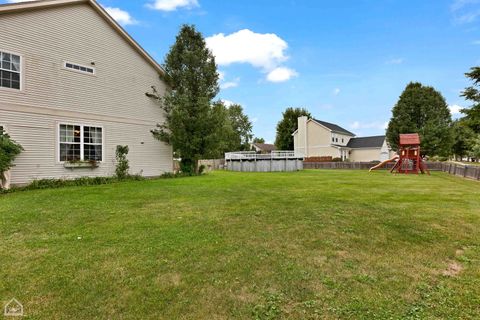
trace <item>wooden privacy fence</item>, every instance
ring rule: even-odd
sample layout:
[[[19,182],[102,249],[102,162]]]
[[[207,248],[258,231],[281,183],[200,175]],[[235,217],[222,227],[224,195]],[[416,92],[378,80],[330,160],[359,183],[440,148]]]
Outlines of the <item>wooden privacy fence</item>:
[[[209,171],[217,170],[221,170],[225,168],[225,160],[223,159],[206,159],[204,160],[199,160],[199,166],[204,165],[206,170]]]
[[[468,165],[463,165],[455,163],[442,163],[441,170],[450,174],[453,175],[476,180],[480,180],[480,166]]]
[[[380,162],[304,162],[304,169],[354,169],[367,170],[374,166]],[[442,171],[442,162],[427,162],[427,166],[429,170],[434,171]],[[387,169],[389,170],[393,167],[394,163],[389,163],[384,166],[383,169]]]
[[[480,180],[480,166],[470,165],[464,165],[448,162],[427,162],[426,164],[428,169],[431,171],[442,171],[453,175],[476,180]],[[353,169],[368,170],[379,162],[304,162],[304,169]],[[393,167],[394,163],[389,163],[382,168],[390,170]]]

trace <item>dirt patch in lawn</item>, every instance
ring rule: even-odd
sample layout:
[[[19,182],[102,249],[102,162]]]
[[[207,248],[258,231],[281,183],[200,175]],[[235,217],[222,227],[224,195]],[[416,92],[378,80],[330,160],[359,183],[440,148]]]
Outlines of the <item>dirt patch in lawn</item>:
[[[449,262],[447,269],[442,272],[443,275],[449,277],[454,277],[458,275],[462,270],[463,268],[459,263],[455,262]]]

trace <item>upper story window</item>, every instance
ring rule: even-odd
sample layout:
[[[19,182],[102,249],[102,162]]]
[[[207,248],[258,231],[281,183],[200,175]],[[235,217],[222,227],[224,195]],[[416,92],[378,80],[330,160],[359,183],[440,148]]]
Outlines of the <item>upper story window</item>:
[[[0,52],[0,87],[21,90],[21,56],[13,54],[1,51]]]
[[[69,62],[65,62],[64,65],[65,68],[68,69],[79,72],[94,75],[95,73],[95,68],[91,67],[84,66],[77,64]]]

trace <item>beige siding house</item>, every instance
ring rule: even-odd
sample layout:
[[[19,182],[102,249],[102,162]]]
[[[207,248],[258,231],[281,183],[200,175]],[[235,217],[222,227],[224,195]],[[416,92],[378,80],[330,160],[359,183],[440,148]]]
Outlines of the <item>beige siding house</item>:
[[[164,70],[93,0],[56,0],[0,5],[0,29],[2,33],[0,44],[0,124],[11,137],[23,146],[25,150],[17,159],[11,173],[11,183],[24,184],[36,179],[49,178],[71,178],[85,176],[108,176],[113,174],[115,169],[115,149],[117,145],[128,145],[130,149],[129,158],[132,174],[141,174],[145,176],[156,176],[172,171],[172,147],[154,139],[149,131],[165,119],[160,108],[144,94],[154,85],[161,92],[165,92],[167,86],[158,77]],[[67,168],[77,161],[83,162],[94,161],[98,163],[98,168]]]
[[[294,143],[294,148],[296,153],[303,155],[307,158],[314,157],[329,157],[352,161],[382,161],[391,158],[393,154],[388,145],[385,136],[359,137],[355,137],[355,134],[335,124],[315,119],[309,119],[306,117],[298,117],[298,129],[293,133]]]

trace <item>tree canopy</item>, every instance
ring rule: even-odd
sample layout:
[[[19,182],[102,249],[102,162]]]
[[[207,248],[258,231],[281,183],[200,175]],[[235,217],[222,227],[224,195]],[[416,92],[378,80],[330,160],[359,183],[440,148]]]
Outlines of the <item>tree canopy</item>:
[[[228,120],[232,128],[233,135],[230,141],[230,147],[227,151],[244,151],[249,150],[251,141],[253,137],[252,132],[253,127],[251,122],[248,117],[244,112],[242,106],[238,104],[234,104],[226,108],[227,112]]]
[[[467,126],[464,121],[460,120],[456,120],[453,124],[454,143],[452,151],[455,156],[462,158],[466,156],[469,156],[473,147],[475,142],[476,136],[472,129]]]
[[[265,139],[260,137],[256,137],[253,139],[253,143],[258,143],[263,144],[265,143]]]
[[[294,140],[292,135],[298,128],[298,117],[305,116],[311,119],[311,114],[306,109],[302,108],[290,108],[292,107],[286,109],[283,113],[283,117],[281,121],[277,124],[275,145],[278,150],[294,150]]]
[[[466,76],[473,82],[473,86],[466,88],[462,95],[464,97],[468,100],[472,101],[473,105],[469,108],[463,109],[462,112],[466,115],[464,119],[465,123],[472,129],[477,133],[480,133],[480,71],[480,67],[473,67],[469,73],[466,73]]]
[[[425,86],[418,82],[414,83],[413,82],[408,84],[392,111],[392,117],[389,123],[387,131],[387,138],[391,146],[394,150],[398,148],[399,139],[399,135],[405,133],[419,133],[422,140],[422,153],[431,156],[435,155],[446,156],[450,155],[453,143],[452,122],[451,115],[444,97],[432,87]]]

